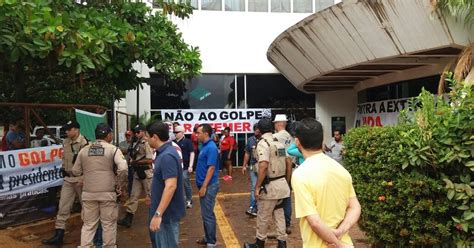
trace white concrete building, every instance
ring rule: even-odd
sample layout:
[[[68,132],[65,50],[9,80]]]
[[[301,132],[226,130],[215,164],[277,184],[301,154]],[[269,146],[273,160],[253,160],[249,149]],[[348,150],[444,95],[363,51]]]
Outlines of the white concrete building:
[[[152,114],[164,109],[190,109],[257,108],[272,108],[273,113],[286,113],[297,118],[308,116],[315,117],[316,106],[314,94],[307,94],[296,89],[267,59],[266,53],[269,45],[278,35],[290,26],[316,12],[326,8],[334,4],[334,0],[196,0],[192,2],[196,9],[189,19],[172,18],[188,44],[199,47],[203,64],[202,75],[185,84],[185,89],[175,89],[157,79],[155,82],[153,71],[138,63],[135,68],[140,72],[142,77],[151,78],[151,85],[146,85],[139,91],[138,110],[140,114],[147,112]],[[129,113],[137,113],[137,98],[136,91],[129,91],[125,100],[120,103],[122,111]],[[193,96],[203,90],[210,95],[204,99],[198,100]],[[239,141],[243,141],[246,135],[238,135]]]
[[[474,41],[474,32],[463,24],[432,11],[430,0],[347,0],[343,1],[305,0],[193,0],[197,9],[188,20],[173,19],[181,31],[186,42],[200,48],[203,63],[202,76],[193,79],[180,88],[159,81],[146,66],[136,65],[143,77],[150,77],[152,82],[139,92],[139,112],[155,113],[162,109],[271,108],[273,113],[286,113],[298,119],[308,116],[317,118],[325,127],[325,143],[328,143],[335,128],[346,130],[354,126],[359,104],[418,96],[422,87],[435,92],[440,74],[445,65],[457,56],[464,46]],[[137,92],[127,92],[127,100],[121,103],[128,113],[137,113]],[[372,120],[363,113],[359,124],[383,124],[383,121]],[[239,142],[245,139],[245,135],[238,135]]]

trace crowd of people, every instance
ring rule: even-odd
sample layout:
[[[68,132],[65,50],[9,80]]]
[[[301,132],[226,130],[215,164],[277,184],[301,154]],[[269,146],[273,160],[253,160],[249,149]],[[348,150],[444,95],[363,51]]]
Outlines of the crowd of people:
[[[95,129],[96,141],[90,143],[80,132],[80,125],[75,121],[70,121],[64,126],[67,136],[63,143],[64,148],[62,170],[64,177],[56,220],[54,236],[41,242],[46,245],[62,246],[67,222],[76,198],[81,201],[83,222],[80,247],[116,247],[117,224],[130,229],[139,205],[139,199],[144,193],[148,207],[150,238],[153,247],[179,247],[179,222],[185,215],[186,208],[193,208],[191,176],[194,172],[205,236],[196,243],[208,247],[215,247],[217,243],[216,222],[214,208],[219,187],[219,170],[224,171],[224,180],[231,181],[233,168],[236,164],[237,143],[229,128],[224,128],[220,134],[208,124],[196,125],[192,134],[186,138],[185,129],[178,123],[170,123],[158,121],[147,126],[140,124],[125,132],[125,140],[116,146],[111,143],[113,139],[112,130],[107,124],[101,123]],[[273,120],[263,119],[253,126],[254,133],[245,144],[242,173],[250,178],[250,201],[246,214],[257,218],[256,241],[243,244],[247,248],[262,248],[271,231],[271,223],[275,223],[278,248],[287,247],[286,240],[291,231],[292,191],[295,198],[295,215],[300,219],[300,228],[304,247],[351,247],[351,241],[347,233],[350,227],[356,223],[360,214],[360,206],[355,195],[350,175],[341,164],[344,150],[341,132],[337,130],[333,132],[334,138],[329,145],[323,145],[323,131],[320,123],[310,118],[288,125],[286,115],[278,114]],[[24,137],[20,122],[13,122],[6,134],[6,149],[21,149]],[[44,136],[44,131],[39,131],[31,147],[50,145],[54,143]],[[119,205],[124,207],[124,216],[118,219]]]

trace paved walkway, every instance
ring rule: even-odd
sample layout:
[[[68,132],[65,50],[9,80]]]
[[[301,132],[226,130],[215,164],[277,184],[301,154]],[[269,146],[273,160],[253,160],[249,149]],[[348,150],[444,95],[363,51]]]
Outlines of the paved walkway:
[[[242,175],[240,169],[234,171],[234,180],[230,182],[220,181],[220,191],[215,209],[218,225],[218,247],[224,247],[235,248],[242,247],[244,242],[254,241],[255,235],[256,218],[250,217],[244,213],[249,203],[249,181],[248,177]],[[148,211],[142,199],[134,220],[132,228],[128,228],[118,227],[117,238],[119,247],[151,247],[148,234],[147,215]],[[199,209],[199,201],[196,194],[193,199],[195,204],[192,209],[187,210],[187,215],[182,221],[180,227],[180,243],[181,247],[200,247],[194,242],[203,236],[203,231],[202,222]],[[68,248],[77,247],[80,240],[80,222],[77,214],[66,234],[64,247]],[[10,239],[4,243],[13,245],[4,247],[47,247],[41,245],[40,239],[49,237],[51,233],[39,233],[30,237],[30,241],[18,241]],[[288,243],[288,247],[302,247],[301,239],[297,220],[293,217],[292,227],[293,233],[289,236]],[[369,247],[366,243],[365,236],[357,227],[350,231],[356,247]],[[276,240],[270,240],[266,243],[268,247],[276,247]],[[51,230],[54,225],[52,219],[48,224]],[[2,241],[1,230],[0,232],[0,241]],[[195,187],[193,193],[197,193]],[[29,236],[26,232],[23,236]]]

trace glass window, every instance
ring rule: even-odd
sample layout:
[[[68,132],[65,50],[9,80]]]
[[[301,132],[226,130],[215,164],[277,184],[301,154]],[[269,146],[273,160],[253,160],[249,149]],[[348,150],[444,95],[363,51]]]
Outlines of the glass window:
[[[167,82],[157,75],[151,72],[149,81],[151,94],[151,109],[189,109],[190,107],[188,102],[186,98],[186,93],[187,91],[185,82]]]
[[[190,3],[193,9],[197,10],[198,8],[198,0],[191,0]]]
[[[312,0],[293,0],[293,12],[296,13],[311,13],[312,11]]]
[[[216,108],[232,108],[233,104],[235,101],[235,75],[233,74],[226,75],[210,74],[205,74],[201,76],[191,80],[188,85],[188,97],[187,97],[190,107],[194,109],[199,108],[205,109]]]
[[[433,76],[410,80],[395,83],[371,88],[358,92],[358,103],[381,101],[392,99],[405,98],[413,97],[417,96],[421,93],[421,89],[423,88],[432,93],[435,94],[437,93],[437,88],[440,77],[438,74],[437,76]]]
[[[228,11],[245,11],[245,0],[225,0],[225,10]]]
[[[248,0],[248,11],[251,12],[268,12],[268,0]]]
[[[290,7],[291,3],[290,0],[271,0],[271,12],[289,12],[291,11]]]
[[[315,98],[314,94],[307,94],[296,89],[284,76],[276,74],[268,74],[264,75],[247,75],[247,108],[314,108],[315,104]]]
[[[222,10],[222,1],[220,0],[202,0],[201,5],[201,9],[204,10]]]
[[[166,82],[154,74],[150,74],[151,96],[151,109],[192,109],[235,108],[235,74],[204,74],[187,82]],[[238,83],[238,87],[237,91],[243,90],[243,83]],[[239,100],[239,107],[243,107],[245,103],[243,99]],[[238,81],[243,80],[244,79],[238,79]]]

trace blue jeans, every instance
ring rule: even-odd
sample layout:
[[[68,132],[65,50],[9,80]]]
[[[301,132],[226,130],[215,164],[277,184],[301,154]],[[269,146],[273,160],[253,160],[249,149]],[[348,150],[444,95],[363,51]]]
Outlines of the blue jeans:
[[[98,248],[102,248],[103,242],[102,235],[103,231],[101,225],[101,223],[100,220],[93,240],[94,245]]]
[[[255,188],[257,180],[257,173],[253,171],[251,171],[249,172],[250,176],[251,186],[250,193],[251,191],[250,198],[250,206],[251,208],[255,208],[257,207],[257,203],[255,197]]]
[[[205,239],[208,245],[215,245],[217,241],[216,232],[216,219],[214,211],[214,208],[216,200],[217,193],[219,189],[219,185],[220,184],[216,183],[212,185],[208,185],[206,193],[204,197],[200,198],[201,211],[201,215],[203,220],[205,236]]]
[[[192,190],[189,173],[187,169],[183,170],[183,180],[185,196],[185,200],[191,202],[192,200]]]
[[[179,221],[174,221],[176,222],[165,223],[161,223],[160,228],[160,230],[156,232],[150,232],[150,237],[152,244],[152,248],[178,248],[179,246]],[[150,219],[152,218],[151,216]]]
[[[291,225],[292,207],[291,201],[292,202],[291,198],[291,194],[290,193],[290,197],[283,199],[283,203],[282,201],[283,207],[285,218],[286,227],[290,227]]]

